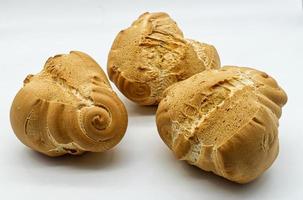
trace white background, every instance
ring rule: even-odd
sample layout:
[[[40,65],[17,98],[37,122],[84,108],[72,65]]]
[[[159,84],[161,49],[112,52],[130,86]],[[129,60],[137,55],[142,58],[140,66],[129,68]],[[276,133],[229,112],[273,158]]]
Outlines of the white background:
[[[303,174],[302,115],[303,91],[302,87],[303,59],[303,14],[300,0],[267,0],[177,1],[94,1],[6,1],[0,0],[0,156],[0,199],[97,199],[213,199],[303,199]],[[255,67],[272,75],[287,92],[289,100],[283,111],[280,121],[280,154],[271,168],[257,180],[247,185],[240,185],[232,183],[209,173],[204,172],[181,161],[177,161],[161,140],[157,133],[154,116],[156,108],[137,106],[125,98],[114,88],[127,107],[129,118],[128,130],[121,143],[113,149],[105,153],[99,154],[88,153],[79,157],[68,156],[57,158],[50,158],[31,151],[17,140],[11,128],[9,120],[9,108],[16,93],[22,86],[22,82],[28,73],[39,73],[48,57],[61,53],[67,53],[71,50],[79,50],[88,53],[105,69],[107,60],[107,54],[116,35],[120,30],[127,27],[141,14],[146,11],[166,11],[176,20],[186,37],[214,44],[217,48],[223,64]]]

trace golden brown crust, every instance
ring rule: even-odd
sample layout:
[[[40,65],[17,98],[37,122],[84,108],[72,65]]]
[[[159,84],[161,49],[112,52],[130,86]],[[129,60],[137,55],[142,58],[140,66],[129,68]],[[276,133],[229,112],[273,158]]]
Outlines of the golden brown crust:
[[[227,66],[217,70],[210,70],[199,73],[186,80],[177,83],[167,89],[164,93],[164,97],[159,105],[156,116],[156,120],[159,133],[163,140],[179,159],[188,161],[190,164],[195,165],[206,171],[211,171],[232,181],[240,183],[246,183],[252,181],[265,171],[274,161],[278,153],[278,120],[281,115],[281,108],[287,101],[286,93],[279,87],[276,81],[265,73],[254,69],[239,67]]]
[[[120,31],[115,40],[109,53],[108,60],[107,69],[110,79],[115,83],[118,88],[126,97],[135,102],[142,105],[157,105],[162,98],[162,94],[165,89],[174,83],[187,78],[206,69],[220,68],[220,62],[218,54],[216,50],[213,46],[191,40],[185,39],[182,32],[174,21],[165,13],[143,13],[128,29]]]
[[[109,149],[116,145],[122,138],[126,130],[127,124],[127,115],[125,107],[111,88],[105,74],[97,63],[85,53],[73,51],[69,54],[63,55],[57,55],[48,59],[42,71],[36,75],[30,75],[25,79],[23,88],[19,91],[14,100],[12,105],[10,114],[12,127],[16,135],[24,144],[37,151],[50,156],[58,156],[66,154],[81,154],[86,151],[101,152]]]
[[[189,39],[185,40],[192,46],[199,59],[205,67],[206,70],[213,69],[218,69],[221,65],[219,55],[216,49],[213,45],[210,45],[205,43],[201,43],[197,41]]]

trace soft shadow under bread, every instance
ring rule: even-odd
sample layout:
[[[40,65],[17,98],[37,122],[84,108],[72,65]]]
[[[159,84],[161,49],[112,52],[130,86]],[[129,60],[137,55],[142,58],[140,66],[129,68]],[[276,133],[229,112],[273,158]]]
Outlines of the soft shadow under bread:
[[[81,155],[80,156],[66,155],[59,157],[55,158],[51,157],[48,157],[39,153],[29,150],[28,150],[24,152],[24,153],[28,154],[28,158],[32,162],[36,162],[38,167],[39,166],[57,167],[59,166],[83,170],[98,170],[110,167],[113,167],[113,165],[119,165],[119,152],[114,150],[111,150],[107,152],[99,153],[94,153],[88,152]]]
[[[246,184],[239,184],[228,180],[214,174],[213,173],[204,171],[195,166],[190,165],[185,162],[182,162],[182,169],[184,170],[184,174],[188,176],[188,178],[196,180],[203,182],[207,181],[209,184],[213,185],[218,188],[218,192],[220,189],[220,191],[230,193],[237,196],[241,196],[245,197],[245,194],[250,193],[257,192],[260,188],[265,187],[269,183],[268,178],[268,173],[263,174],[262,176],[251,182]],[[200,184],[203,185],[203,183]]]

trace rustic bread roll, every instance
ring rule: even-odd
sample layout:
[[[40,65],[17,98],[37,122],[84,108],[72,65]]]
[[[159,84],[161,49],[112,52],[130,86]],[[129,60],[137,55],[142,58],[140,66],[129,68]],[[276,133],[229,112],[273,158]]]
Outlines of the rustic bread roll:
[[[29,75],[24,81],[24,86],[17,94],[13,102],[10,115],[12,127],[17,137],[26,145],[33,149],[49,156],[59,156],[65,154],[80,154],[86,151],[101,152],[109,149],[116,145],[122,138],[127,128],[127,113],[124,106],[112,89],[104,73],[98,64],[91,57],[81,52],[73,51],[66,55],[57,55],[48,59],[42,71],[36,75]]]
[[[162,97],[162,93],[166,88],[174,83],[187,78],[206,69],[214,69],[220,67],[220,59],[214,46],[185,39],[182,32],[177,25],[166,13],[144,13],[128,28],[120,32],[116,38],[109,53],[108,60],[108,70],[109,78],[115,83],[118,88],[126,97],[135,102],[142,105],[154,105],[158,104]]]
[[[211,171],[232,181],[240,183],[246,183],[252,181],[270,167],[278,154],[278,120],[281,115],[281,108],[287,101],[286,93],[279,87],[275,80],[263,72],[248,68],[227,66],[217,70],[210,70],[199,73],[186,80],[177,83],[168,88],[164,93],[164,98],[159,105],[156,116],[157,127],[160,135],[163,140],[179,159],[184,160],[206,171]]]

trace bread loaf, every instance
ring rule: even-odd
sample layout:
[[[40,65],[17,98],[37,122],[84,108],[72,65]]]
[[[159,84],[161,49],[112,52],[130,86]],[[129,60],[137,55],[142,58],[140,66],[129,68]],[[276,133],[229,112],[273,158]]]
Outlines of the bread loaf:
[[[246,183],[255,179],[271,166],[278,154],[279,145],[278,138],[278,120],[281,115],[281,108],[287,101],[286,93],[280,88],[275,80],[265,73],[254,69],[241,67],[227,66],[217,70],[210,70],[199,73],[186,80],[177,83],[165,90],[163,99],[160,103],[157,111],[156,118],[157,127],[161,137],[166,144],[180,160],[185,160],[189,163],[198,167],[206,171],[210,171],[229,180],[240,183]]]
[[[24,144],[37,151],[50,156],[58,156],[66,154],[81,154],[86,151],[101,152],[109,149],[116,145],[122,138],[126,130],[127,124],[127,114],[124,106],[112,89],[104,73],[98,64],[91,57],[81,52],[73,51],[66,55],[57,55],[48,59],[42,71],[36,75],[29,75],[24,81],[24,86],[17,94],[12,104],[10,116],[12,127],[16,135]]]
[[[115,40],[109,53],[107,67],[110,80],[114,82],[118,88],[126,97],[135,102],[142,105],[157,105],[162,98],[162,93],[166,88],[174,83],[185,79],[206,69],[214,69],[220,67],[220,60],[217,52],[214,46],[192,40],[185,39],[182,32],[174,21],[165,13],[143,13],[128,29],[120,31]]]

